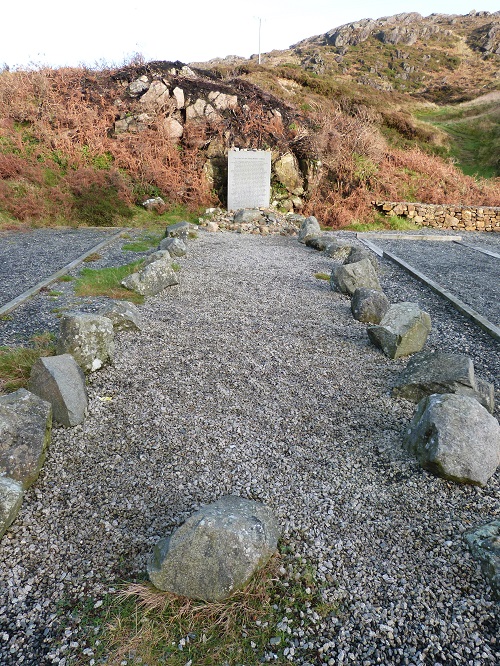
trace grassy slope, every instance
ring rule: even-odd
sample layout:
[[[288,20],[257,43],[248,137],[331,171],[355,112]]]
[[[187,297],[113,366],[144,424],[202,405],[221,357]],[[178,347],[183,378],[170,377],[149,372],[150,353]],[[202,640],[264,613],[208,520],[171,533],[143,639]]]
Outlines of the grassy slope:
[[[465,174],[491,178],[500,176],[500,100],[496,102],[489,102],[482,104],[447,106],[431,110],[421,111],[417,114],[419,118],[441,129],[448,135],[450,142],[450,153],[455,159],[457,164]]]

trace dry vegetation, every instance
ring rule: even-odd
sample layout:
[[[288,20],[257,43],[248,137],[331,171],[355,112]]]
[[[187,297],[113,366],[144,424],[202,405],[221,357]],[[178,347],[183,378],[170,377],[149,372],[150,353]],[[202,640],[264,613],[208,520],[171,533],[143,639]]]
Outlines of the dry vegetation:
[[[224,202],[224,192],[207,181],[203,168],[210,145],[270,148],[277,154],[292,151],[300,160],[309,159],[321,163],[316,182],[307,194],[305,212],[319,217],[323,224],[339,228],[355,221],[368,223],[374,216],[372,200],[384,199],[479,205],[500,205],[500,179],[482,179],[466,176],[449,160],[443,132],[413,118],[407,97],[399,93],[387,93],[340,79],[330,73],[316,77],[297,66],[260,66],[251,63],[235,68],[215,68],[192,85],[213,87],[222,84],[239,96],[240,107],[215,121],[187,122],[181,142],[173,142],[159,121],[140,132],[115,135],[112,130],[124,92],[115,72],[70,68],[0,73],[0,224],[4,229],[20,224],[84,224],[105,226],[122,223],[138,213],[134,206],[150,196],[162,195],[170,207],[181,203],[193,209]],[[132,80],[140,70],[133,64],[118,73]],[[136,101],[128,100],[132,112]],[[278,109],[281,115],[273,115],[271,109]]]

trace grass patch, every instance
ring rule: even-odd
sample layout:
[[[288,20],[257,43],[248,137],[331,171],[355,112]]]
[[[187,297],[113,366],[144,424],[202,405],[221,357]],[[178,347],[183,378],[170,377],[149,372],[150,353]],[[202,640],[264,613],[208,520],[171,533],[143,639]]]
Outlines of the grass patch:
[[[455,160],[457,165],[466,175],[490,178],[500,176],[500,104],[493,104],[462,106],[447,106],[434,111],[422,111],[417,115],[420,119],[441,129],[448,135],[450,143],[450,154]]]
[[[157,246],[164,234],[156,233],[147,233],[140,238],[135,241],[129,243],[125,243],[122,247],[122,251],[139,252],[145,252]]]
[[[83,297],[100,296],[106,296],[110,298],[127,300],[139,304],[144,303],[144,297],[121,286],[121,281],[127,276],[137,270],[143,261],[137,261],[122,266],[97,269],[83,268],[75,283],[75,295]]]
[[[358,232],[389,231],[415,231],[421,228],[410,219],[397,216],[388,216],[377,214],[373,222],[363,223],[354,221],[349,225],[343,228],[346,230]]]
[[[256,574],[246,587],[227,600],[217,603],[193,601],[157,590],[149,583],[141,582],[127,585],[117,595],[108,596],[97,614],[93,607],[73,619],[82,627],[87,627],[88,641],[96,659],[104,659],[109,666],[116,666],[125,662],[154,666],[165,663],[171,666],[184,666],[188,663],[198,666],[213,666],[225,664],[255,665],[268,661],[285,665],[291,664],[299,649],[293,647],[293,631],[301,629],[305,634],[313,633],[324,618],[337,613],[337,607],[325,601],[313,568],[301,559],[279,555],[272,559],[264,569]],[[306,647],[300,649],[300,658],[314,660],[317,655]],[[105,627],[100,634],[99,627]]]
[[[73,276],[67,275],[62,275],[58,280],[58,282],[69,282],[74,280],[75,279]]]
[[[89,255],[83,260],[85,263],[89,263],[97,261],[101,259],[102,257],[102,255],[98,253],[93,253]]]
[[[330,275],[320,272],[315,274],[314,273],[314,277],[319,280],[323,280],[328,281],[330,280]]]
[[[0,393],[8,393],[27,386],[30,375],[32,365],[41,357],[50,356],[55,354],[54,336],[48,332],[35,335],[31,339],[29,347],[14,347],[0,346]]]

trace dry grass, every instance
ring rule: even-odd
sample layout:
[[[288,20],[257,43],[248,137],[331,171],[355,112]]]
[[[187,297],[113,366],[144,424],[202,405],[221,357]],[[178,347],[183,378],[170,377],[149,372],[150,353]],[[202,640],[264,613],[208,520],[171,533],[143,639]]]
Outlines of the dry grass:
[[[43,333],[32,336],[29,347],[10,347],[4,346],[0,347],[0,394],[14,391],[20,388],[26,388],[29,380],[32,365],[41,357],[50,356],[55,354],[55,347],[52,334],[47,333]]]

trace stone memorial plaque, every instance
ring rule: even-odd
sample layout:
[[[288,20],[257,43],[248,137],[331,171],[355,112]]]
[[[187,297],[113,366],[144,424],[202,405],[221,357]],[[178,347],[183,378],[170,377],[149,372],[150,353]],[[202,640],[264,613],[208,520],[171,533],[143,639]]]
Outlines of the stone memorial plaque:
[[[228,210],[237,210],[243,208],[269,207],[270,199],[271,151],[230,150],[228,154]]]

